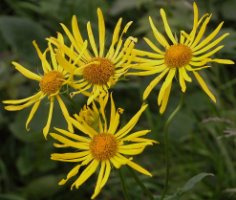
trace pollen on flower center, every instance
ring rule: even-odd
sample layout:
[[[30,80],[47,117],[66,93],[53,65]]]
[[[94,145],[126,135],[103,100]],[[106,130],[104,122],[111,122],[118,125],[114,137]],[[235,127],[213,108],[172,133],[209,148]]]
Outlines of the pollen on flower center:
[[[176,44],[171,46],[166,50],[165,57],[164,56],[165,63],[168,67],[172,67],[176,68],[178,67],[182,67],[188,64],[190,61],[192,57],[192,53],[191,49],[187,46],[182,44]]]
[[[48,95],[50,95],[58,91],[61,87],[64,80],[64,78],[62,74],[60,72],[56,71],[51,71],[47,73],[46,73],[41,80],[39,84],[42,92]]]
[[[102,160],[106,160],[111,158],[116,154],[117,150],[117,143],[116,139],[112,134],[106,133],[100,133],[102,134],[95,135],[90,143],[90,149],[92,154],[95,159],[102,161]]]
[[[83,76],[89,83],[94,84],[102,85],[106,84],[109,80],[109,79],[114,73],[114,65],[108,59],[104,58],[95,58],[90,61],[93,62],[97,61],[99,63],[92,63],[86,67],[85,68],[83,72]]]

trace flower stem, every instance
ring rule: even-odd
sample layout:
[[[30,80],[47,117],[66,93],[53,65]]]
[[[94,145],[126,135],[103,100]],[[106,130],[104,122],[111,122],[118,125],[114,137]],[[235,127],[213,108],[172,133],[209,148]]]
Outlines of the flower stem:
[[[178,104],[174,111],[172,112],[166,121],[164,125],[164,136],[165,154],[165,159],[166,169],[165,186],[163,194],[162,192],[161,200],[163,200],[167,192],[168,188],[169,178],[170,166],[169,161],[170,157],[169,146],[169,132],[168,130],[171,123],[175,116],[178,112],[182,106],[184,97],[184,95],[183,93]]]
[[[139,178],[132,168],[128,167],[128,168],[136,182],[138,183],[141,188],[142,188],[143,192],[147,194],[150,200],[154,200],[153,196],[149,190],[148,189]]]
[[[128,195],[127,188],[125,182],[124,177],[120,168],[118,171],[121,183],[122,187],[122,189],[125,200],[130,200],[129,193]]]

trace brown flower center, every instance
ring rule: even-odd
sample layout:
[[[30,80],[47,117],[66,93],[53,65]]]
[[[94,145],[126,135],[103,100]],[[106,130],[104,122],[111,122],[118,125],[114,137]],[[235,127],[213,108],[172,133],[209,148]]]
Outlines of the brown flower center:
[[[172,67],[176,68],[185,66],[185,65],[189,64],[190,61],[192,57],[192,53],[191,49],[187,46],[182,44],[177,44],[170,46],[167,50],[165,54],[164,60],[166,65],[171,68]]]
[[[117,150],[117,141],[113,134],[106,133],[100,133],[102,134],[95,135],[90,143],[90,149],[92,154],[94,158],[100,161],[107,160],[111,158],[116,154]]]
[[[108,59],[104,58],[95,58],[90,61],[92,62],[96,61],[99,63],[92,63],[86,67],[85,68],[83,72],[83,76],[89,83],[94,84],[102,85],[106,84],[109,80],[109,79],[114,73],[114,65]]]
[[[51,71],[47,73],[46,73],[41,80],[39,84],[42,92],[48,95],[50,95],[58,91],[61,87],[63,83],[64,79],[63,75],[60,72],[56,71]]]

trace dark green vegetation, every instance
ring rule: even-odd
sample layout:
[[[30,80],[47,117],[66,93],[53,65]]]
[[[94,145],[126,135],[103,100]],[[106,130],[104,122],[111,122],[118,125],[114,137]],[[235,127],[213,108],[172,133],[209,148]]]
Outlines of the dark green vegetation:
[[[235,88],[236,80],[236,72],[235,65],[222,65],[212,64],[212,68],[204,70],[202,74],[217,98],[217,104],[213,104],[203,92],[195,81],[188,86],[184,99],[183,106],[171,123],[169,130],[170,156],[170,171],[169,186],[165,200],[177,199],[186,200],[236,200],[236,92]],[[42,49],[46,47],[45,37],[55,35],[57,31],[62,31],[58,22],[62,22],[70,26],[70,21],[73,14],[78,16],[81,30],[86,34],[86,21],[91,20],[94,28],[97,28],[96,7],[101,7],[105,16],[108,37],[111,36],[114,27],[118,18],[122,16],[125,22],[130,20],[134,22],[128,34],[139,37],[138,48],[147,48],[142,39],[143,35],[152,38],[152,34],[148,21],[148,15],[152,16],[159,25],[159,29],[163,30],[159,12],[160,7],[165,8],[172,30],[178,34],[180,29],[191,30],[193,18],[192,1],[182,0],[119,0],[113,1],[95,0],[0,0],[0,100],[26,97],[37,90],[38,86],[33,84],[14,70],[11,64],[12,59],[18,61],[23,65],[36,72],[40,64],[32,45],[32,40],[36,40]],[[53,148],[51,139],[44,140],[42,130],[47,114],[47,105],[41,107],[32,123],[30,132],[25,131],[25,121],[29,113],[29,109],[18,112],[8,112],[3,109],[3,103],[0,104],[0,200],[43,200],[88,199],[92,193],[97,177],[93,177],[77,191],[70,191],[70,184],[58,187],[57,183],[72,167],[73,163],[59,163],[50,160],[50,154],[57,150]],[[165,160],[163,136],[164,123],[179,102],[181,95],[179,85],[174,83],[167,111],[161,116],[158,112],[156,103],[157,87],[148,98],[149,108],[142,117],[137,128],[144,128],[152,130],[150,137],[160,141],[159,145],[149,147],[134,160],[152,172],[153,178],[146,177],[140,174],[136,174],[153,195],[153,198],[158,200],[164,189],[165,177]],[[221,21],[226,21],[220,34],[227,32],[232,34],[222,42],[225,46],[216,56],[235,60],[236,50],[236,0],[198,0],[200,14],[208,12],[213,13],[213,18],[208,28],[208,32],[214,29]],[[117,105],[126,109],[122,119],[123,123],[138,110],[141,104],[142,93],[152,77],[148,78],[132,78],[120,82],[113,90],[114,98]],[[108,182],[97,199],[107,199],[118,200],[123,199],[121,186],[118,171],[113,170]],[[130,199],[146,199],[147,195],[136,182],[130,170],[126,167],[122,167],[121,172],[125,177],[125,182]],[[74,104],[67,102],[71,111],[79,110],[85,101],[78,95],[74,100]],[[63,120],[60,111],[55,112],[53,126],[63,127]],[[195,175],[199,175],[191,180]]]

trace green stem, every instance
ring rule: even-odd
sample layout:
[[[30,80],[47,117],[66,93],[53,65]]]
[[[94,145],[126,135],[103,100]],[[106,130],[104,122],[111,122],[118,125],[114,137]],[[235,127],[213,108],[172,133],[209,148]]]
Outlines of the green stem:
[[[147,194],[150,200],[154,200],[153,196],[149,190],[148,189],[139,178],[132,168],[128,167],[128,168],[136,182],[138,183],[141,188],[142,188],[143,192]]]
[[[165,151],[165,155],[166,161],[165,159],[166,169],[165,186],[164,191],[161,197],[161,200],[163,200],[166,194],[168,189],[169,177],[170,167],[169,160],[170,156],[169,147],[169,134],[168,130],[171,123],[175,116],[178,112],[182,106],[184,97],[184,94],[182,94],[181,98],[177,106],[173,112],[170,115],[165,123],[164,128],[164,139]]]
[[[121,169],[118,170],[121,183],[122,187],[122,189],[125,200],[130,200],[127,190],[127,189],[123,175]]]

